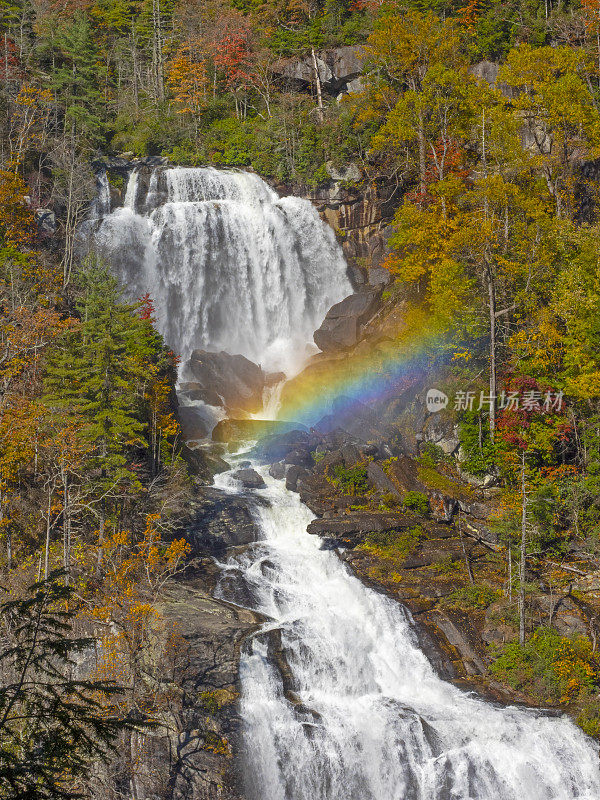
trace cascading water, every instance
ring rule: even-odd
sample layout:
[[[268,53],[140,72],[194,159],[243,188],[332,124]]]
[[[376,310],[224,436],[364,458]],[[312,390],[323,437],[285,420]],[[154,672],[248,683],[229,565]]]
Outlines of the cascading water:
[[[109,262],[132,298],[149,293],[155,304],[157,325],[170,347],[185,361],[195,348],[241,354],[267,369],[294,373],[314,349],[312,335],[331,306],[352,292],[344,258],[332,230],[321,221],[311,202],[293,197],[280,198],[260,177],[250,173],[209,168],[154,169],[150,177],[134,170],[129,178],[123,207],[107,213],[108,188],[100,192],[101,200],[97,205],[100,219],[95,235],[96,246]]]
[[[597,746],[566,718],[554,718],[533,710],[495,707],[439,679],[417,644],[408,615],[398,604],[361,584],[333,552],[321,550],[319,539],[305,532],[313,514],[279,482],[273,480],[262,470],[268,488],[259,492],[271,505],[255,509],[263,539],[224,565],[220,596],[252,607],[269,618],[241,658],[241,676],[247,794],[250,800],[592,800],[600,799],[600,774]],[[293,696],[269,656],[269,635],[276,632],[293,679]],[[216,484],[229,492],[239,491],[237,482],[228,474],[218,477]]]

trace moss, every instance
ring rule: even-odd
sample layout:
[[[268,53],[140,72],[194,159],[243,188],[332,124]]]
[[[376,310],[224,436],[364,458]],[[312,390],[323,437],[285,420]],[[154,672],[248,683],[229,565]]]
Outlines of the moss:
[[[456,573],[462,571],[462,562],[450,555],[432,565],[428,568],[440,575],[444,575]]]
[[[486,608],[501,597],[500,592],[485,585],[476,584],[463,587],[454,591],[440,602],[440,606],[450,609],[457,609],[467,611],[477,610]]]
[[[357,549],[382,559],[388,563],[386,575],[391,574],[389,569],[391,565],[401,565],[418,544],[424,535],[424,530],[419,526],[399,532],[395,530],[380,532],[373,532],[367,535],[365,540]]]
[[[426,487],[457,497],[468,497],[472,496],[473,492],[472,488],[464,485],[443,474],[435,467],[427,466],[420,464],[418,470],[418,478]]]
[[[402,502],[404,507],[417,513],[423,516],[427,516],[429,513],[429,502],[427,496],[422,493],[414,491],[410,491],[405,494]]]

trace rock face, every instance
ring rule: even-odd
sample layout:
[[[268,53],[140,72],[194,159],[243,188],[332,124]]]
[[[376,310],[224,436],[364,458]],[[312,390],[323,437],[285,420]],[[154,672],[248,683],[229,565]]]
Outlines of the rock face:
[[[220,398],[220,404],[232,415],[243,413],[256,413],[262,408],[264,388],[269,384],[269,377],[260,367],[242,355],[231,355],[225,352],[218,353],[195,349],[186,367],[195,380],[185,385],[199,398],[208,403]]]
[[[149,657],[150,669],[158,687],[170,687],[170,702],[158,713],[164,725],[144,737],[145,757],[136,781],[137,796],[147,798],[167,797],[171,800],[239,800],[238,781],[228,749],[238,749],[239,719],[236,708],[239,653],[243,639],[256,628],[259,620],[252,612],[236,608],[211,597],[200,580],[187,579],[185,584],[172,582],[162,590],[161,601],[157,608],[160,618],[159,624],[175,636],[176,658],[169,646],[170,639],[159,636],[155,652]],[[224,741],[220,748],[214,745]]]
[[[345,91],[358,90],[355,81],[361,76],[364,50],[361,46],[345,46],[316,52],[316,63],[318,74],[323,90],[335,96]],[[298,91],[309,89],[316,81],[315,69],[311,55],[302,59],[288,59],[280,61],[274,70],[289,89]]]
[[[314,334],[314,341],[322,351],[327,352],[350,348],[357,343],[362,325],[370,318],[378,306],[380,295],[378,291],[364,291],[350,296],[333,306],[328,312],[321,326]]]
[[[224,494],[220,490],[210,487],[202,487],[200,499],[195,508],[194,518],[186,533],[186,537],[192,546],[192,556],[204,555],[208,552],[218,554],[222,553],[227,547],[231,547],[250,544],[259,538],[259,532],[251,508],[251,503],[267,502],[257,496],[255,497]]]

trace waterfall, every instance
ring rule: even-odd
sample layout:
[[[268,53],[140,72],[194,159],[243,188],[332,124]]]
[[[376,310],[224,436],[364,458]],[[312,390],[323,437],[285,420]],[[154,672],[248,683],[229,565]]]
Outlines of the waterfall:
[[[247,795],[250,800],[599,800],[600,776],[597,745],[565,717],[553,718],[537,710],[492,705],[439,679],[417,644],[410,615],[391,599],[364,586],[333,552],[320,550],[320,540],[305,531],[313,516],[297,497],[261,470],[268,488],[257,493],[270,502],[255,509],[263,539],[224,564],[219,596],[253,607],[269,619],[243,652],[240,673]],[[285,685],[269,654],[278,641],[291,673],[292,686]],[[217,478],[216,484],[228,492],[239,491],[230,473]]]
[[[97,248],[110,263],[132,299],[149,293],[155,305],[157,325],[170,347],[185,361],[195,348],[241,354],[269,370],[294,373],[315,349],[311,334],[321,323],[329,307],[351,293],[344,257],[332,230],[321,221],[311,202],[293,197],[280,198],[264,181],[252,173],[208,168],[155,169],[149,177],[133,170],[129,178],[123,207],[103,215],[94,235]]]

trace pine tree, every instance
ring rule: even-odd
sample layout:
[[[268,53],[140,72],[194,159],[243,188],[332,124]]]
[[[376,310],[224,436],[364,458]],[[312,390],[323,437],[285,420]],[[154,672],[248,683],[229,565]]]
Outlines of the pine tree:
[[[6,602],[0,606],[0,631],[2,647],[0,658],[0,797],[33,800],[80,797],[93,764],[108,757],[120,732],[133,729],[133,723],[120,717],[114,708],[116,696],[122,689],[112,682],[77,677],[76,657],[93,647],[94,639],[73,637],[73,612],[66,609],[74,591],[61,583],[59,573],[53,573],[49,579],[32,585],[25,598]]]
[[[88,468],[94,473],[100,489],[107,490],[119,484],[135,489],[139,483],[127,465],[129,451],[136,446],[144,446],[143,432],[145,428],[143,405],[144,390],[154,371],[152,365],[163,344],[149,322],[136,314],[136,306],[121,302],[116,280],[99,263],[92,263],[83,275],[83,297],[78,307],[82,320],[78,329],[65,335],[61,347],[56,348],[49,361],[47,370],[45,404],[58,411],[70,415],[80,423],[81,435],[92,448]]]

